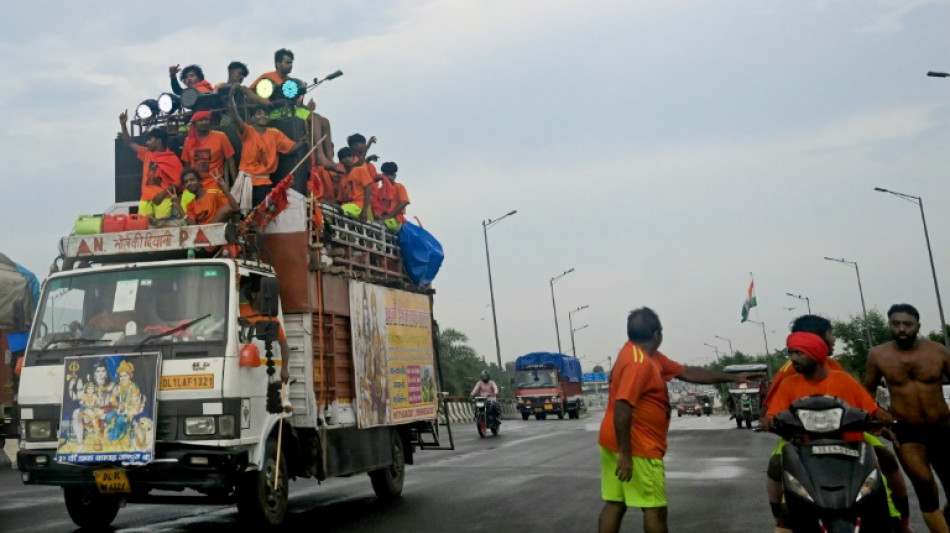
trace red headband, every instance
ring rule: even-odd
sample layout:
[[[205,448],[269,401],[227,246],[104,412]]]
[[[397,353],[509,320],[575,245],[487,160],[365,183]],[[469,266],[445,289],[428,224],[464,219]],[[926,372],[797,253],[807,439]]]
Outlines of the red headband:
[[[191,122],[193,123],[203,119],[211,119],[211,111],[197,111],[192,114]]]
[[[789,335],[786,342],[789,351],[798,351],[807,355],[822,364],[827,358],[829,354],[829,349],[827,344],[823,338],[813,333],[801,332],[796,332]]]

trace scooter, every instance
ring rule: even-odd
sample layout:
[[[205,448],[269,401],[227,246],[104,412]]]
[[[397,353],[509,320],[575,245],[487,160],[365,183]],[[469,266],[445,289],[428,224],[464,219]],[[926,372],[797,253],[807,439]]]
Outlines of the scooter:
[[[487,397],[474,397],[473,401],[475,405],[475,420],[478,432],[481,437],[485,437],[488,430],[494,435],[498,434],[500,427],[500,422],[494,414],[489,412],[490,402]]]
[[[879,425],[868,420],[868,413],[861,409],[853,408],[839,398],[815,395],[795,401],[789,409],[778,414],[772,431],[789,441],[782,450],[783,484],[788,512],[794,533],[883,533],[891,531],[883,479],[873,448],[862,439],[858,441],[844,440],[845,432],[861,433]]]

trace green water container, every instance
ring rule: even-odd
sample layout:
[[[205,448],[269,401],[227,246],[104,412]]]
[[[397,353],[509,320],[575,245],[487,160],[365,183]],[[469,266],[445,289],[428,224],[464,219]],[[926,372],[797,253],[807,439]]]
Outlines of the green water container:
[[[90,235],[102,233],[103,223],[103,215],[80,215],[74,224],[73,235]]]

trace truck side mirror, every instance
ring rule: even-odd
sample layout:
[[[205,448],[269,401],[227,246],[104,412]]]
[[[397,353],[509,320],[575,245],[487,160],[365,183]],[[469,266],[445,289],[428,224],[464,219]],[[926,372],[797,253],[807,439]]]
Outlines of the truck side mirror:
[[[260,298],[260,313],[267,316],[276,317],[279,312],[279,280],[275,277],[264,277],[261,279]]]

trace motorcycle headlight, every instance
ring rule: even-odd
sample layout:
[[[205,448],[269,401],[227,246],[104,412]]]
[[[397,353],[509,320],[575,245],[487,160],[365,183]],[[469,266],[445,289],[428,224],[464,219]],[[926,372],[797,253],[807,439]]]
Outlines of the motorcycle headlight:
[[[798,410],[796,414],[805,430],[811,432],[823,433],[835,431],[839,429],[843,412],[843,408],[832,408],[834,409],[816,410]]]
[[[860,487],[858,494],[856,498],[856,502],[869,495],[877,485],[878,475],[878,471],[874,470],[867,477]]]
[[[215,432],[215,420],[213,416],[202,416],[198,417],[186,417],[184,423],[185,425],[184,430],[185,434],[190,436],[203,435],[213,435]]]
[[[785,471],[785,487],[793,492],[800,497],[805,499],[810,502],[814,503],[814,499],[808,493],[806,489],[802,483],[789,473]]]

